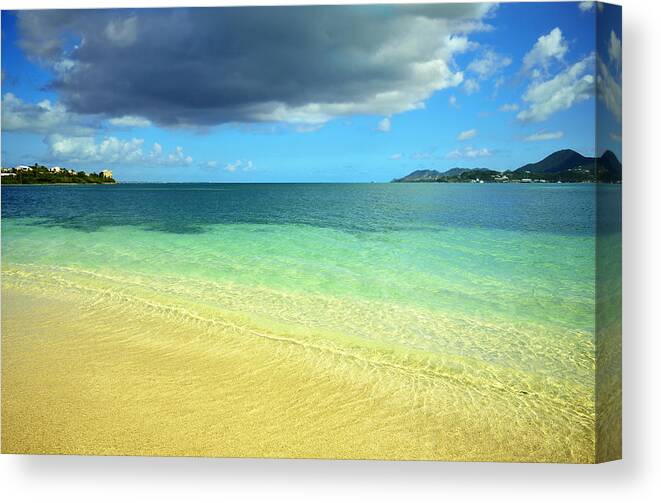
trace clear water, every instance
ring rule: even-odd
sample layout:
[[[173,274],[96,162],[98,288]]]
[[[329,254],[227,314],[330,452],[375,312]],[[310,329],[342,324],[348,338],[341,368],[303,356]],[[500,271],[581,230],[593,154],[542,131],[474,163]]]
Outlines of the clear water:
[[[333,301],[371,303],[372,308],[422,310],[432,323],[436,314],[460,322],[510,328],[526,324],[533,339],[562,337],[590,340],[594,333],[595,227],[595,186],[424,184],[130,184],[111,186],[66,186],[4,187],[2,191],[3,264],[49,266],[96,272],[130,278],[139,276],[194,286],[199,281],[238,288],[262,288],[278,294],[322,298],[330,302],[325,319],[341,315],[332,311]],[[384,331],[393,344],[437,351],[455,350],[462,341],[447,341],[419,327],[403,326]],[[489,339],[482,348],[477,340],[470,355],[482,359],[500,359],[491,344],[507,345],[512,341]],[[378,335],[347,322],[342,330],[350,335],[369,338]],[[243,307],[259,312],[259,304]],[[506,365],[517,364],[504,355]]]
[[[575,409],[579,423],[587,428],[594,381],[595,293],[595,185],[339,184],[122,184],[113,186],[15,186],[2,188],[2,259],[4,283],[23,288],[50,281],[51,290],[103,293],[108,301],[139,303],[215,319],[238,316],[251,329],[237,337],[273,335],[330,353],[346,355],[377,364],[385,363],[440,379],[460,375],[463,382],[479,387],[491,380],[513,392],[543,396],[550,415],[564,416]],[[617,198],[620,188],[605,190]]]

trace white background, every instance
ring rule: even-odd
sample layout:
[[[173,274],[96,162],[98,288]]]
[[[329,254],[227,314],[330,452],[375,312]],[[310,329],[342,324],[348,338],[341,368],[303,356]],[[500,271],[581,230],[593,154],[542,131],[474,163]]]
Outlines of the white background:
[[[661,250],[659,237],[661,196],[661,129],[659,123],[661,84],[659,65],[661,48],[660,1],[623,0],[624,122],[624,373],[624,460],[595,466],[406,462],[352,462],[340,461],[34,456],[0,456],[0,499],[9,502],[32,501],[114,501],[157,500],[164,502],[185,500],[198,501],[415,501],[426,499],[453,501],[557,502],[596,500],[601,502],[661,501],[660,376],[661,299],[659,293]],[[256,4],[283,3],[263,0],[169,1],[129,0],[93,1],[58,1],[2,0],[3,9],[14,8]]]

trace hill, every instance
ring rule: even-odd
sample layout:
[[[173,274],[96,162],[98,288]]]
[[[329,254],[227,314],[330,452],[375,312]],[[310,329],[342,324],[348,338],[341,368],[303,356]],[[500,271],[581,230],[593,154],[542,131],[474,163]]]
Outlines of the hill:
[[[443,172],[435,170],[418,170],[414,171],[402,178],[393,180],[393,182],[405,183],[426,182],[440,182],[447,181],[448,178],[459,177],[463,174],[475,170],[455,167]]]
[[[453,168],[444,172],[433,170],[417,170],[402,178],[393,180],[393,182],[448,182],[453,183],[468,182],[480,180],[487,182],[528,182],[532,181],[545,182],[590,182],[617,183],[621,182],[622,174],[622,164],[612,151],[606,151],[599,157],[587,157],[571,149],[565,149],[553,153],[538,162],[529,163],[514,170],[509,170],[502,172],[481,168],[477,169]]]
[[[49,169],[48,167],[36,163],[32,166],[22,166],[15,168],[2,168],[1,185],[18,184],[111,184],[116,183],[112,176],[112,172],[90,173],[82,171],[69,170],[58,168]]]
[[[622,171],[622,167],[620,162],[612,151],[606,151],[599,157],[586,157],[570,149],[566,149],[554,153],[550,155],[538,162],[527,164],[515,170],[515,173],[546,174],[569,174],[569,172],[583,172],[594,175],[596,167],[596,177],[598,181],[611,183],[621,181]]]
[[[440,172],[435,170],[416,170],[407,175],[406,176],[393,181],[397,182],[432,182],[436,181],[444,175]]]
[[[594,158],[586,157],[570,149],[565,149],[553,153],[538,162],[527,164],[515,170],[515,172],[544,173],[556,173],[584,167],[591,168],[591,164],[594,162]]]

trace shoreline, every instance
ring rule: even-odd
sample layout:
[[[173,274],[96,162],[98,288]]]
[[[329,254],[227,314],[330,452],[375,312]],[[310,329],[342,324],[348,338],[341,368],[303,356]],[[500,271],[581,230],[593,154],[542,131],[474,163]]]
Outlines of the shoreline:
[[[562,462],[595,462],[589,419],[582,427],[562,419],[577,407],[567,404],[551,414],[537,392],[511,394],[508,388],[473,386],[461,379],[427,376],[409,368],[372,363],[281,339],[289,329],[270,322],[258,324],[243,315],[211,311],[208,323],[199,304],[156,304],[139,291],[124,300],[100,283],[93,291],[83,290],[81,280],[68,274],[50,283],[25,268],[3,267],[3,425],[2,452],[41,453],[327,458],[332,459],[409,459]],[[527,415],[512,418],[512,405]],[[56,286],[69,282],[67,289]]]
[[[544,185],[548,186],[567,185],[571,186],[578,185],[622,186],[622,183],[592,182],[564,182],[560,183],[550,182],[544,183],[534,182],[530,183],[512,182],[507,183],[493,182],[486,182],[482,184],[470,182],[394,182],[390,181],[378,182],[249,182],[227,181],[213,181],[185,182],[165,181],[161,182],[155,181],[117,181],[113,183],[46,183],[24,184],[4,184],[0,183],[0,186],[42,186],[55,185],[59,186],[76,185],[110,186],[125,185],[196,185],[207,184],[211,185],[215,184],[220,185],[487,185],[491,186],[498,185],[506,186],[511,185]]]
[[[108,185],[117,185],[117,182],[106,182],[102,183],[84,182],[83,183],[79,182],[65,182],[43,183],[6,183],[4,184],[0,182],[0,186],[42,186],[55,185],[59,186],[76,185],[93,185],[97,186]]]

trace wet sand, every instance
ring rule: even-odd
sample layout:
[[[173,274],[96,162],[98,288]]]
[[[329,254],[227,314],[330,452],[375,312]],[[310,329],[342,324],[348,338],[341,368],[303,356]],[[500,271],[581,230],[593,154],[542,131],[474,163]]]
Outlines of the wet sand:
[[[553,391],[559,384],[548,378],[529,380],[522,390],[520,376],[510,375],[506,369],[484,367],[474,375],[464,369],[449,371],[458,361],[440,358],[425,363],[413,353],[402,359],[360,357],[366,348],[343,352],[299,343],[286,337],[286,327],[260,325],[261,336],[256,337],[254,322],[230,312],[206,311],[200,305],[174,311],[101,288],[92,297],[60,277],[59,283],[35,281],[28,271],[15,270],[3,273],[2,310],[2,452],[66,454],[415,459],[556,462],[594,462],[594,403],[576,403],[576,397],[588,396],[584,390],[561,383],[567,398]]]

